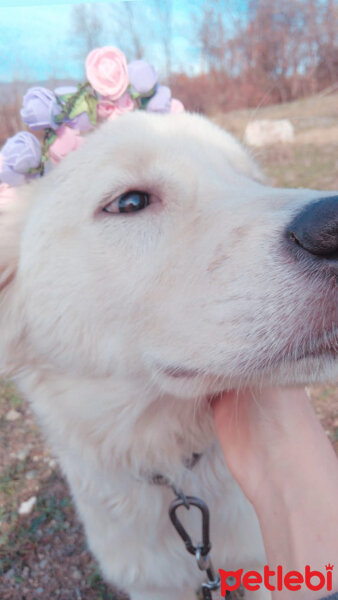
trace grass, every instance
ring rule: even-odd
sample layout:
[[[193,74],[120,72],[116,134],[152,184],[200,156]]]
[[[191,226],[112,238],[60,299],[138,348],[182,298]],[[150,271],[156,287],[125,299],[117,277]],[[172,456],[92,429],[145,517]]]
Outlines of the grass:
[[[23,483],[23,476],[26,470],[26,460],[22,460],[11,464],[0,474],[0,493],[9,501],[13,499],[18,493]],[[0,510],[4,510],[3,505]]]
[[[16,409],[22,406],[23,400],[18,393],[16,388],[13,383],[8,381],[0,380],[0,403],[5,403],[8,408],[12,408]]]
[[[214,120],[236,136],[241,142],[244,138],[245,129],[250,120],[261,119],[280,119],[287,118],[292,122],[295,132],[295,144],[277,144],[259,149],[250,149],[253,155],[273,184],[282,187],[299,187],[334,190],[338,190],[338,92],[327,96],[320,95],[286,104],[265,107],[254,110],[242,110],[216,115]]]
[[[281,187],[324,189],[331,189],[333,190],[338,188],[338,139],[336,144],[329,144],[319,150],[317,146],[309,144],[307,145],[292,145],[288,147],[272,147],[269,149],[265,149],[256,154],[259,161],[263,166],[264,171],[273,183]]]
[[[338,92],[328,95],[319,94],[309,98],[303,99],[288,103],[254,109],[248,109],[219,114],[215,115],[215,120],[226,129],[243,140],[245,128],[249,121],[257,119],[289,119],[292,123],[295,129],[296,137],[304,131],[308,131],[314,128],[328,129],[338,125]]]
[[[116,600],[116,595],[112,591],[108,589],[100,574],[98,567],[94,564],[91,571],[87,577],[87,583],[90,588],[98,594],[97,600]]]
[[[32,547],[39,543],[41,536],[41,528],[43,525],[45,532],[49,535],[53,535],[57,532],[67,530],[68,515],[65,509],[72,507],[71,497],[67,496],[59,498],[50,493],[48,489],[53,482],[55,477],[53,475],[42,490],[29,522],[19,519],[15,509],[5,511],[2,515],[2,523],[7,522],[8,526],[7,532],[0,539],[0,576],[15,564],[20,567],[16,562],[24,557],[27,547]],[[17,492],[17,485],[24,485],[24,480],[22,476],[25,470],[24,465],[24,460],[21,463],[14,465],[13,469],[7,471],[1,477],[1,491],[11,499]]]

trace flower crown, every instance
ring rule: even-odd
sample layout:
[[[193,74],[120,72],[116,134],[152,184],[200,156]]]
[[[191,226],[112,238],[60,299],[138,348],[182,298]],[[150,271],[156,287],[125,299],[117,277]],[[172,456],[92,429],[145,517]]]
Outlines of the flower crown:
[[[11,186],[19,186],[45,174],[46,163],[58,164],[69,152],[77,149],[84,141],[83,135],[93,129],[101,121],[114,119],[126,112],[138,109],[160,113],[178,113],[184,111],[183,103],[171,97],[171,91],[167,86],[159,85],[157,73],[153,66],[144,60],[135,60],[128,64],[125,55],[118,48],[108,46],[92,50],[88,55],[85,62],[87,81],[77,86],[58,87],[53,91],[43,87],[30,87],[24,96],[20,113],[23,121],[32,131],[43,131],[42,143],[34,134],[23,130],[7,140],[2,149],[0,157],[0,199],[8,198],[12,193]]]

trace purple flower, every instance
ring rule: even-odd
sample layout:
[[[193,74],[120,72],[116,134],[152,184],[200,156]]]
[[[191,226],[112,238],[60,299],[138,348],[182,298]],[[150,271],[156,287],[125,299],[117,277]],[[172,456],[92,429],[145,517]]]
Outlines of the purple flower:
[[[171,90],[166,86],[158,86],[154,95],[152,96],[147,104],[146,109],[147,111],[154,112],[166,113],[170,111],[171,97]]]
[[[39,167],[41,160],[41,145],[37,138],[32,134],[28,132],[20,132],[8,139],[2,149],[2,160],[0,178],[3,182],[13,186],[24,184],[30,178],[35,176],[28,173],[29,170]]]
[[[90,120],[89,116],[87,112],[83,112],[78,115],[69,121],[67,121],[67,125],[73,129],[76,129],[84,133],[89,131],[93,129],[93,125]]]
[[[40,87],[33,87],[28,89],[23,99],[23,105],[20,113],[23,121],[33,130],[40,130],[46,128],[51,128],[55,129],[59,126],[54,122],[54,117],[61,112],[61,108],[57,102],[55,94],[46,88]]]
[[[61,86],[54,89],[54,91],[55,95],[59,97],[62,101],[65,95],[66,97],[72,95],[76,93],[78,88],[75,86]]]
[[[158,79],[157,73],[153,66],[144,60],[135,60],[128,64],[128,71],[130,84],[132,88],[132,94],[136,92],[137,95],[145,96],[150,95],[153,91]]]

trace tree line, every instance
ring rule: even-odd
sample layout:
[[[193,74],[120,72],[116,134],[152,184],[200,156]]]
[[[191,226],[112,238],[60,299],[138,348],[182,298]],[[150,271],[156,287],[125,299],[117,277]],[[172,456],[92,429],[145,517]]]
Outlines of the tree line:
[[[205,113],[284,102],[316,93],[324,89],[338,86],[338,0],[200,0],[189,5],[185,12],[190,13],[189,28],[186,23],[180,26],[171,0],[147,0],[143,2],[123,2],[110,5],[113,43],[121,46],[131,59],[144,57],[147,52],[147,40],[152,39],[161,50],[166,76],[175,96],[180,98],[188,108]],[[99,44],[104,25],[95,6],[81,5],[73,8],[74,44],[81,49],[83,55]],[[185,36],[191,47],[191,62],[178,61],[175,46],[177,37]]]
[[[131,0],[122,2],[73,5],[69,32],[70,50],[83,66],[87,53],[94,48],[107,43],[107,33],[111,44],[119,46],[130,60],[145,57],[162,70],[161,81],[169,84],[175,97],[179,98],[188,109],[208,114],[240,108],[261,106],[289,101],[327,90],[338,90],[338,0],[185,0],[184,19],[172,0]],[[11,102],[0,109],[0,142],[17,130],[19,118],[18,111],[22,94],[20,89],[16,94],[11,90]],[[186,50],[180,55],[179,48],[183,38]]]

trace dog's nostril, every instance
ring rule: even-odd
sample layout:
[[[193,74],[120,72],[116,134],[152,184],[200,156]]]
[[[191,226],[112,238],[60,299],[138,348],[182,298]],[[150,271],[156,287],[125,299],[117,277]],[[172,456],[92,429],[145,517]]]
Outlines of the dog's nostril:
[[[311,254],[323,258],[330,260],[338,260],[338,196],[331,196],[333,197],[323,198],[305,207],[302,212],[295,217],[288,227],[286,233],[288,238],[292,243],[296,244]]]
[[[297,245],[301,245],[300,242],[294,232],[290,232],[289,234],[289,238],[297,244]]]

